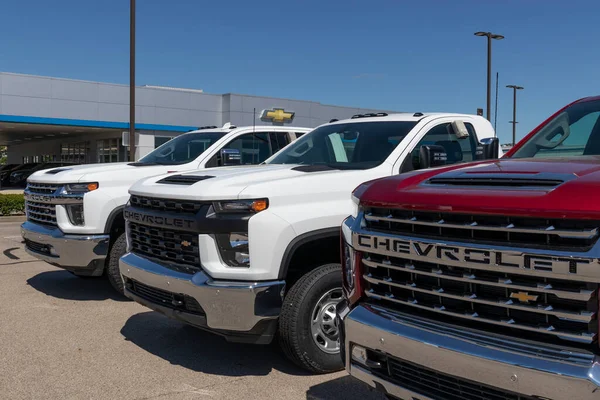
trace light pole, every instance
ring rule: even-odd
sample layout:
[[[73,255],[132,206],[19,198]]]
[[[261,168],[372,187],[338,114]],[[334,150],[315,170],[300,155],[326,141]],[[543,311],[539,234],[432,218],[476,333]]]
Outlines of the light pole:
[[[135,142],[135,0],[130,0],[130,101],[129,136],[129,158],[131,162],[135,161],[135,149],[136,151]]]
[[[516,96],[517,90],[521,90],[525,88],[515,85],[508,85],[505,87],[513,89],[513,120],[509,122],[511,122],[513,127],[512,132],[512,144],[514,147],[516,140],[516,123],[517,125],[516,116]]]
[[[475,36],[487,37],[487,119],[491,122],[491,59],[492,39],[500,40],[505,38],[503,36],[498,34],[494,34],[490,32],[476,32]]]

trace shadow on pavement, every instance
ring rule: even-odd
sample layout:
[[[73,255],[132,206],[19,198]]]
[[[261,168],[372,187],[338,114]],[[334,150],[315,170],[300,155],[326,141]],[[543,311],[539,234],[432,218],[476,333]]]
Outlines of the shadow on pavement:
[[[240,376],[264,376],[275,370],[291,375],[309,375],[296,367],[281,354],[276,344],[266,345],[255,345],[230,343],[220,336],[174,321],[156,312],[145,312],[134,315],[129,319],[121,330],[121,334],[128,340],[150,353],[155,355],[173,364],[195,371],[209,374],[239,377]]]
[[[382,394],[372,389],[367,385],[348,375],[313,386],[306,392],[306,398],[309,400],[385,400],[385,396]]]
[[[57,271],[49,271],[41,273],[27,280],[28,284],[35,289],[49,296],[62,299],[82,301],[98,301],[110,299],[117,301],[129,301],[127,298],[116,292],[105,277],[77,277],[67,271],[61,270]]]

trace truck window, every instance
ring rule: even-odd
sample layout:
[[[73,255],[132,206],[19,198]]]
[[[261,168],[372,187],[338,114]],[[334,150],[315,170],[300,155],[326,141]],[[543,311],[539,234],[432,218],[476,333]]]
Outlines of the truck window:
[[[430,129],[412,151],[410,157],[402,165],[401,172],[407,172],[413,170],[419,169],[420,162],[419,157],[420,147],[423,145],[438,145],[444,147],[447,153],[448,159],[447,164],[452,164],[471,161],[475,160],[475,154],[478,143],[478,139],[473,125],[469,123],[464,123],[469,133],[469,137],[462,139],[458,139],[452,130],[451,123],[445,123],[436,126]]]
[[[342,123],[322,126],[292,143],[267,162],[271,164],[287,164],[322,165],[333,168],[344,169],[366,169],[375,167],[383,163],[396,147],[417,124],[413,121],[381,121],[383,122]]]
[[[543,126],[514,153],[510,158],[541,158],[600,155],[600,100],[596,100],[573,104]]]
[[[222,132],[196,132],[181,135],[166,142],[138,161],[136,164],[141,165],[145,164],[174,165],[184,164],[194,160],[209,147],[223,137],[226,134]]]
[[[290,142],[289,135],[287,132],[271,132],[270,135],[272,154],[276,153],[277,152],[281,149],[285,147]]]
[[[253,165],[261,163],[271,156],[273,153],[271,150],[271,144],[269,140],[269,133],[263,132],[256,132],[242,135],[234,139],[221,148],[235,149],[239,150],[241,155],[241,165]],[[217,153],[206,163],[206,167],[215,167],[219,166],[218,157],[219,159],[219,153]]]

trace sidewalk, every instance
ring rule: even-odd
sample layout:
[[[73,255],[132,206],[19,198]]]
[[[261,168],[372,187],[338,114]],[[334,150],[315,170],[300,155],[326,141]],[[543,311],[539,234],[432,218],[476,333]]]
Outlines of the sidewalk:
[[[12,188],[8,187],[10,188],[0,188],[0,194],[23,194],[24,190],[23,188]]]

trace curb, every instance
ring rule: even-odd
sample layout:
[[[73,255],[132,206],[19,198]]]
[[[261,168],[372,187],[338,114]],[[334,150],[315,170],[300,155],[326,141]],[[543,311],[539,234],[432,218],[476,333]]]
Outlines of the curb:
[[[26,216],[24,215],[18,215],[14,216],[0,216],[0,224],[3,223],[4,223],[25,222],[26,218]]]

